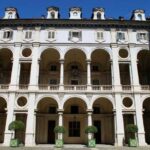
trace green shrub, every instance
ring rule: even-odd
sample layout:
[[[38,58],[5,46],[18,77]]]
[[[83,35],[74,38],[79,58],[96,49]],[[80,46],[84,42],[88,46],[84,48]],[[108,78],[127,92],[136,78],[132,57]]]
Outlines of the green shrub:
[[[93,126],[88,126],[87,128],[86,126],[85,133],[97,133],[98,129],[97,131],[97,127]]]
[[[24,130],[25,126],[25,124],[21,121],[19,120],[15,120],[17,121],[13,121],[9,124],[9,128],[7,129],[16,131],[23,130]]]
[[[138,128],[137,125],[132,124],[128,124],[126,127],[126,131],[129,133],[134,133],[138,132]]]
[[[62,126],[57,126],[54,128],[54,132],[57,133],[65,133],[65,128]]]

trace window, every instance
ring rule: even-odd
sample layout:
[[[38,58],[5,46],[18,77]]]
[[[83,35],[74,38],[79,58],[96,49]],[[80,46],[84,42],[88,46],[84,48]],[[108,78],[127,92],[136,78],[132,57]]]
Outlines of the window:
[[[3,38],[6,39],[11,39],[13,36],[13,31],[4,31]]]
[[[146,33],[137,33],[137,41],[145,40],[148,41],[148,34]]]
[[[78,85],[78,80],[71,80],[71,85]]]
[[[103,32],[99,32],[98,30],[97,35],[97,40],[103,40],[104,39]]]
[[[51,19],[55,19],[55,13],[53,12],[51,12]]]
[[[125,40],[125,33],[121,32],[118,32],[117,35],[117,40]]]
[[[13,14],[14,13],[10,12],[8,14],[8,19],[12,19]]]
[[[50,71],[57,71],[57,66],[55,65],[51,65],[50,67]]]
[[[52,106],[54,107],[50,106],[52,107],[49,107],[48,112],[50,114],[56,114],[56,107]]]
[[[100,85],[99,80],[95,79],[93,81],[92,79],[92,84],[95,85]]]
[[[48,34],[48,39],[55,39],[55,31],[49,31]]]
[[[49,84],[53,85],[57,85],[57,79],[50,79],[49,82]]]
[[[70,121],[69,124],[69,137],[80,137],[80,122],[78,121]]]
[[[97,14],[97,19],[100,20],[101,18],[101,13],[99,11]]]
[[[74,69],[78,70],[78,66],[76,65],[72,65],[71,68],[71,70],[75,70]]]
[[[96,114],[100,114],[100,107],[98,107],[94,106],[93,109],[93,113]]]
[[[138,20],[142,20],[142,15],[140,14],[136,15],[138,16]]]
[[[32,31],[26,31],[25,34],[25,39],[31,39],[32,37]]]
[[[94,72],[98,72],[99,70],[99,66],[97,65],[93,65],[92,68],[93,73]]]
[[[82,35],[81,31],[70,31],[69,34],[69,40],[76,40],[74,41],[78,40],[81,40],[82,36]]]
[[[71,106],[71,111],[70,109],[71,114],[78,114],[79,112],[79,107],[77,106]]]

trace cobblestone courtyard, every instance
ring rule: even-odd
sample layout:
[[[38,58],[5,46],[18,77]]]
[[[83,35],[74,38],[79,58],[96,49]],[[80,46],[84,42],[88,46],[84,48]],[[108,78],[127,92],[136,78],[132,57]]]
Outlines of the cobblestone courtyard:
[[[24,147],[14,148],[16,149],[9,147],[4,147],[0,146],[0,150],[150,150],[150,146],[144,147],[137,147],[133,148],[127,147],[117,147],[111,146],[101,145],[97,145],[97,147],[95,148],[87,148],[86,146],[80,145],[65,145],[64,148],[60,149],[62,148],[56,148],[53,146],[47,146],[41,147],[43,146],[29,147]]]

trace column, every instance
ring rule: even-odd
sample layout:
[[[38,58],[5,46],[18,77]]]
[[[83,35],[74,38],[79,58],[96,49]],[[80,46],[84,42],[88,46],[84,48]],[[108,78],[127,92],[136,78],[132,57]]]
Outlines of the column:
[[[130,48],[131,62],[131,66],[132,78],[134,89],[135,90],[140,90],[139,82],[139,78],[137,64],[137,59],[136,48],[131,45],[130,44]]]
[[[60,111],[59,109],[58,116],[58,126],[63,126],[63,111]],[[58,134],[58,139],[62,139],[61,140],[63,139],[63,134],[61,133]]]
[[[135,102],[136,116],[136,120],[138,128],[138,138],[139,146],[146,146],[147,145],[145,141],[145,133],[143,119],[142,104],[140,94],[135,94],[134,99],[135,97]]]
[[[113,73],[112,77],[114,78],[112,79],[115,91],[120,91],[121,89],[120,77],[120,73],[118,59],[118,49],[117,44],[111,44],[112,50],[112,57],[113,55],[112,60],[112,72],[113,70],[112,74]]]
[[[32,52],[32,61],[30,75],[30,80],[29,89],[32,90],[37,90],[38,89],[38,85],[39,71],[39,65],[38,56],[39,48],[39,44],[38,43],[33,45],[34,46]]]
[[[64,60],[62,58],[60,61],[60,90],[63,90],[64,88]]]
[[[9,96],[7,108],[7,116],[5,128],[4,143],[5,146],[9,146],[10,145],[10,141],[13,135],[12,131],[9,131],[8,129],[9,125],[14,119],[14,111],[15,97],[15,93],[10,93]]]
[[[117,144],[119,146],[123,146],[124,136],[124,126],[123,122],[122,107],[122,101],[121,94],[120,93],[116,93],[115,95],[116,109],[116,130]]]
[[[114,134],[115,141],[114,142],[114,146],[117,146],[117,132],[116,119],[116,112],[114,112],[114,132],[115,136]]]
[[[28,107],[27,122],[26,126],[26,130],[25,143],[26,146],[34,146],[35,144],[35,128],[36,127],[35,123],[36,125],[35,120],[35,116],[34,109],[35,105],[34,107],[35,101],[35,93],[31,93],[29,94]]]
[[[88,110],[87,114],[88,112],[88,126],[92,126],[92,110],[90,111]],[[88,133],[88,139],[92,139],[93,135],[92,133]]]
[[[87,60],[87,86],[88,90],[91,90],[91,60]]]
[[[15,45],[15,47],[13,55],[13,62],[11,76],[10,87],[8,87],[12,90],[15,90],[17,87],[19,83],[20,75],[20,68],[19,57],[21,46],[21,44],[19,43]]]

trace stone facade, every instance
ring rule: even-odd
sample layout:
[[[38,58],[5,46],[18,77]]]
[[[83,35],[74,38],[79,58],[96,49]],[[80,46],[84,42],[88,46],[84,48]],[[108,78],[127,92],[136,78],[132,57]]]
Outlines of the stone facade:
[[[88,137],[83,130],[88,125],[96,125],[99,133],[95,134],[96,142],[100,144],[111,144],[121,146],[126,143],[129,137],[125,130],[126,125],[130,123],[136,124],[139,130],[137,135],[139,146],[144,146],[150,143],[150,129],[149,125],[150,121],[149,117],[150,111],[150,76],[149,72],[150,68],[149,59],[150,59],[149,44],[149,21],[145,16],[144,10],[134,10],[130,21],[121,17],[119,20],[105,17],[105,11],[102,7],[93,9],[92,19],[82,19],[82,9],[74,7],[70,9],[70,19],[59,19],[59,9],[56,7],[48,7],[47,17],[36,19],[20,19],[16,8],[6,8],[4,18],[0,20],[0,116],[1,125],[0,130],[0,142],[4,145],[9,145],[13,133],[7,129],[12,120],[21,120],[25,123],[26,127],[25,131],[16,133],[15,136],[20,138],[22,143],[26,146],[33,146],[37,144],[52,144],[57,137],[52,130],[57,125],[64,126],[67,131],[63,136],[65,143],[80,144],[86,144]]]

